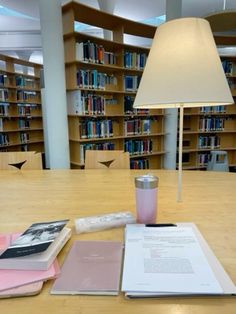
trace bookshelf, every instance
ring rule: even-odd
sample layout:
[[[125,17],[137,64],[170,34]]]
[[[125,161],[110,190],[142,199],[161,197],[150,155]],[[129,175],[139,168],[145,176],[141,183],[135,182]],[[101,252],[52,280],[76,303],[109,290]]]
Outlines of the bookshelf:
[[[10,57],[4,55],[0,55],[0,152],[7,151],[32,151],[43,152],[44,150],[43,131],[40,90],[40,70],[42,66],[38,64]]]
[[[147,38],[153,38],[155,31],[155,27],[127,20],[72,1],[62,7],[64,38],[68,113],[71,166],[77,168],[84,167],[84,157],[86,149],[109,149],[129,151],[131,168],[148,168],[153,169],[162,168],[164,154],[165,154],[163,146],[164,136],[163,126],[164,122],[164,114],[162,110],[133,110],[132,105],[149,51],[148,48],[124,44],[124,33]],[[113,40],[109,40],[74,31],[74,22],[81,22],[101,28],[112,30]]]
[[[227,151],[228,156],[229,166],[233,168],[236,167],[236,104],[232,105],[215,107],[208,107],[185,109],[184,116],[183,148],[183,169],[206,169],[206,168],[210,153],[213,150],[222,150]],[[236,57],[228,56],[221,57],[223,67],[234,99],[235,101],[236,93]]]

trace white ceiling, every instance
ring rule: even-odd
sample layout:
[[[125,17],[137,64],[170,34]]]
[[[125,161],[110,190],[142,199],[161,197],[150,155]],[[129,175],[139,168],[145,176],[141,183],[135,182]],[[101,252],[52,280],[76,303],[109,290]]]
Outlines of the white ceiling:
[[[0,0],[0,5],[28,16],[28,18],[24,17],[11,17],[0,14],[0,36],[4,36],[7,42],[7,36],[19,35],[23,32],[27,32],[31,39],[35,36],[35,42],[37,36],[40,37],[40,24],[38,2],[40,0]],[[116,0],[116,6],[115,4],[114,14],[130,19],[141,21],[148,18],[164,15],[165,13],[165,0]],[[226,9],[232,9],[236,10],[236,0],[186,0],[182,0],[182,16],[194,16],[201,17],[219,11],[223,11],[224,1],[225,1]],[[5,50],[6,53],[15,55],[14,51],[21,50],[21,58],[24,58],[24,51],[26,51],[26,59],[29,54],[29,51],[32,51],[33,55],[40,59],[41,51],[41,47],[35,43],[31,47],[28,45],[24,45],[19,42],[14,41],[14,45],[4,46],[4,49],[0,44],[0,50]],[[99,8],[97,0],[81,0],[80,2],[93,7]],[[3,37],[0,37],[0,42],[4,43]],[[62,3],[69,2],[62,0]]]

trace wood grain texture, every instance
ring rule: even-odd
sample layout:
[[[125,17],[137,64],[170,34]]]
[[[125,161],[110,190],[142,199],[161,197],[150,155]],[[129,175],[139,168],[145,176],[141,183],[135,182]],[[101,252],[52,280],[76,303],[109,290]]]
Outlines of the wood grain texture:
[[[129,169],[130,167],[129,152],[120,151],[116,150],[86,150],[85,155],[85,169]]]
[[[22,170],[20,169],[29,170],[41,170],[42,168],[42,155],[41,153],[37,153],[33,151],[28,151],[24,152],[20,151],[17,151],[13,152],[1,152],[0,155],[0,170],[17,170],[15,169]]]
[[[85,216],[129,210],[135,214],[134,182],[134,176],[146,173],[145,171],[123,170],[113,170],[66,170],[44,171],[35,170],[19,171],[0,171],[1,211],[0,229],[2,233],[23,230],[33,222],[39,222],[67,218],[71,219],[68,226],[74,228],[74,219]],[[224,267],[235,283],[236,281],[236,230],[235,226],[236,210],[236,174],[219,172],[188,171],[183,173],[183,203],[176,203],[177,181],[177,171],[156,170],[151,172],[159,177],[158,200],[158,222],[194,222],[197,226]],[[88,296],[51,296],[49,292],[53,281],[49,281],[45,285],[41,294],[34,297],[0,300],[0,312],[5,314],[20,313],[26,313],[89,314],[93,313],[104,314],[137,314],[166,314],[234,314],[236,307],[236,298],[232,297],[177,298],[161,299],[126,300],[121,292],[118,297]],[[59,262],[62,263],[74,239],[83,240],[123,240],[124,235],[123,228],[115,229],[78,235],[74,233],[72,238],[59,255]]]

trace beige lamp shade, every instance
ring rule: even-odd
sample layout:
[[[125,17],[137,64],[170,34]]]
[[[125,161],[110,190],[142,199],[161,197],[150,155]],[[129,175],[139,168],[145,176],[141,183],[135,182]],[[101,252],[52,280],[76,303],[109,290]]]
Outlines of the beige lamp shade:
[[[134,104],[134,108],[171,108],[183,106],[184,107],[225,105],[234,103],[221,63],[210,27],[209,22],[200,18],[181,18],[163,24],[157,29],[141,80]]]

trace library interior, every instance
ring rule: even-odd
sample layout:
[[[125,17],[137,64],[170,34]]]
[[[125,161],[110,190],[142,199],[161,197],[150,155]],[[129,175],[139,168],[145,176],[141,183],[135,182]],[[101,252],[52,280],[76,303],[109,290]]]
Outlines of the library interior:
[[[236,0],[157,0],[54,0],[0,1],[0,187],[2,194],[0,234],[0,309],[2,313],[66,313],[155,313],[234,314],[236,306],[236,231],[235,227],[236,177]]]

